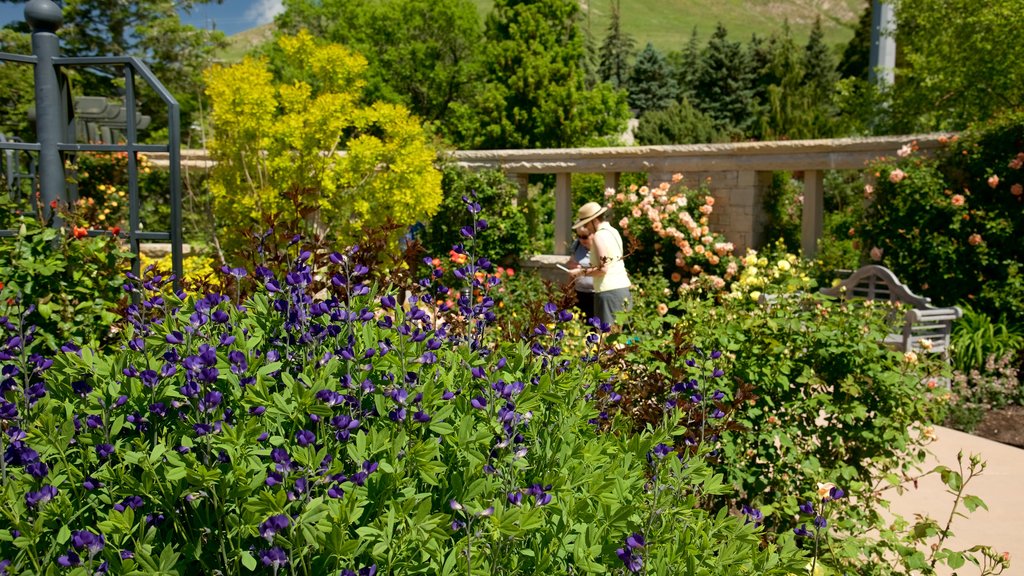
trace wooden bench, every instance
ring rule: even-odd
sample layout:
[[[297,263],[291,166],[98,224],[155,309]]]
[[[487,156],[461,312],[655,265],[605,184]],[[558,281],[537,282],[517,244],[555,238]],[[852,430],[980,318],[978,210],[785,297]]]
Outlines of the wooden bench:
[[[935,307],[930,304],[930,298],[917,295],[897,279],[894,273],[886,267],[878,265],[867,265],[858,269],[836,286],[819,290],[822,294],[841,299],[859,299],[890,302],[896,304],[905,304],[912,307],[904,315],[901,332],[887,335],[883,343],[898,350],[906,352],[923,350],[942,354],[948,362],[951,335],[953,322],[962,316],[962,310],[957,307]]]

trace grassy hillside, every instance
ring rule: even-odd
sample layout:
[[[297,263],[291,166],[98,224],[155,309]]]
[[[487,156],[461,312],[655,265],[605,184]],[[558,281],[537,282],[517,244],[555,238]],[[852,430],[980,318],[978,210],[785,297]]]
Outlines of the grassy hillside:
[[[746,43],[753,34],[764,36],[782,28],[787,20],[795,37],[802,43],[807,37],[814,18],[821,16],[827,44],[843,47],[853,35],[853,29],[869,0],[620,0],[623,29],[634,38],[639,51],[649,40],[662,52],[683,49],[695,27],[702,45],[713,32],[717,23],[723,22],[731,39]],[[611,0],[580,0],[583,8],[585,29],[589,28],[598,46],[606,34],[610,16]],[[231,46],[220,57],[226,61],[237,61],[252,47],[270,38],[273,29],[271,24],[242,32],[231,37]],[[492,8],[495,0],[473,0],[483,20]]]
[[[746,42],[755,34],[765,36],[781,28],[787,20],[795,37],[802,43],[807,37],[815,18],[821,16],[827,44],[832,45],[845,45],[853,35],[853,28],[869,2],[865,0],[620,0],[622,24],[624,30],[636,40],[637,49],[641,49],[649,41],[662,52],[684,48],[695,26],[702,45],[713,32],[717,23],[723,22],[731,39]],[[600,44],[607,32],[611,9],[611,0],[580,0],[585,18],[583,28],[589,27],[596,42]],[[493,0],[473,0],[482,16],[487,14],[493,6]]]

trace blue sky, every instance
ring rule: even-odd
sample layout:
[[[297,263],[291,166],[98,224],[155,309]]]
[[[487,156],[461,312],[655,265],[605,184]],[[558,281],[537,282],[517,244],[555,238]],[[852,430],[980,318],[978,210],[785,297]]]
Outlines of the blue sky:
[[[201,28],[215,28],[229,35],[272,21],[274,15],[282,11],[282,0],[224,0],[222,4],[211,3],[206,5],[197,5],[191,14],[183,18],[185,22]],[[23,20],[24,4],[0,3],[0,27],[10,22]]]

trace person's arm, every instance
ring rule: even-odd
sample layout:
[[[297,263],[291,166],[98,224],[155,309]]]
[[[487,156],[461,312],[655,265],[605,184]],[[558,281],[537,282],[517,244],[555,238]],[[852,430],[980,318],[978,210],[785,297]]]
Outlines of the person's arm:
[[[606,273],[607,267],[604,255],[610,254],[610,246],[606,243],[614,240],[607,238],[610,234],[600,233],[593,233],[590,238],[590,266],[585,268],[579,268],[572,271],[573,276],[588,276],[593,277],[602,276]]]

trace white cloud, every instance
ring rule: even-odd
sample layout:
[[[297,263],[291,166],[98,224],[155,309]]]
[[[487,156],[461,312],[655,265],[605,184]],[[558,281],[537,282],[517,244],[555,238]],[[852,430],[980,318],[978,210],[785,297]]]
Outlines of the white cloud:
[[[250,21],[255,25],[261,25],[269,23],[273,21],[274,17],[284,11],[283,0],[256,0],[248,9],[245,13],[245,18]]]

